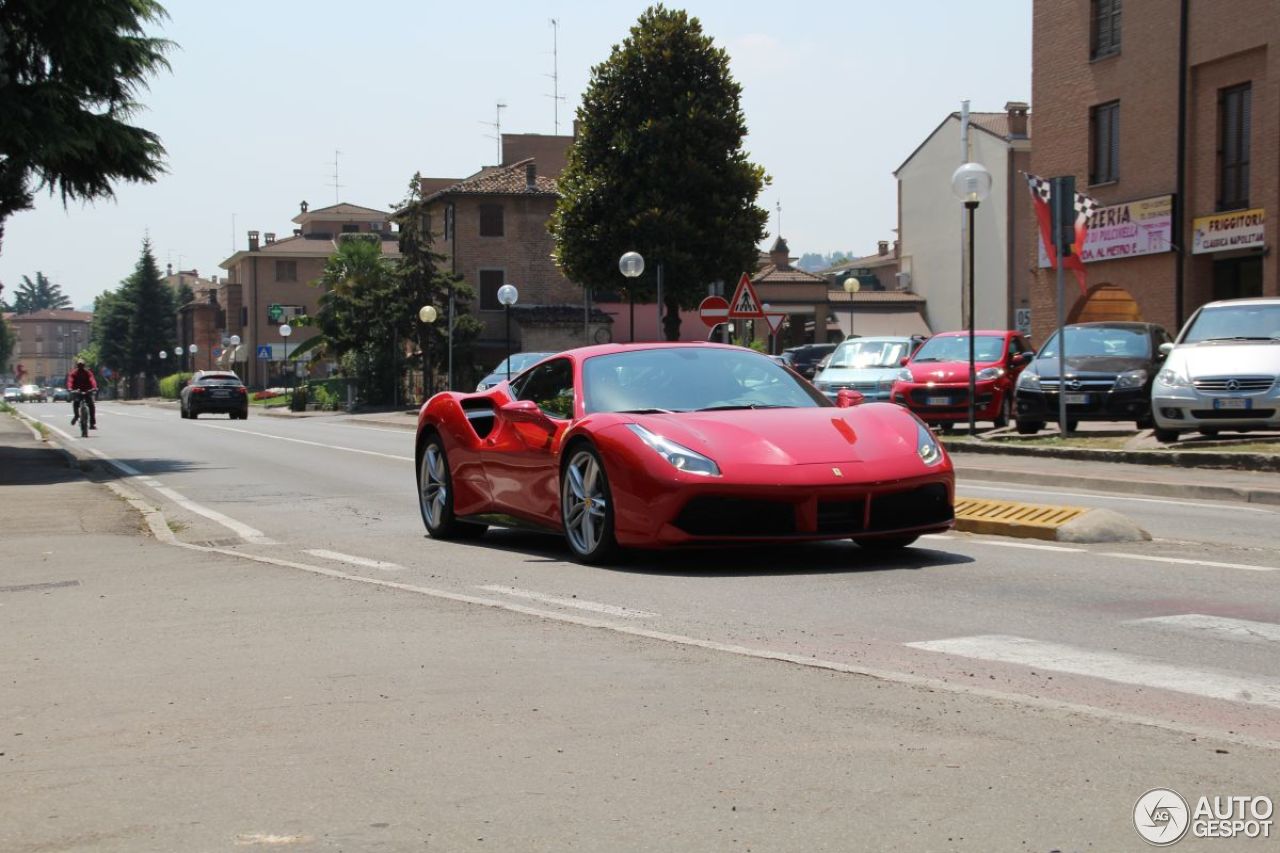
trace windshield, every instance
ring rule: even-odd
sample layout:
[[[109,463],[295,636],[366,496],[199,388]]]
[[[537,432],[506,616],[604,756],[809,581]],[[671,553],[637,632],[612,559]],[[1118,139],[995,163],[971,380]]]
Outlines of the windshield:
[[[1280,340],[1280,302],[1212,306],[1202,309],[1178,343],[1193,343],[1215,340]]]
[[[503,360],[498,366],[493,369],[492,374],[506,374],[508,370],[508,362],[510,362],[510,372],[513,376],[540,361],[552,353],[540,352],[526,352],[513,354],[507,359]]]
[[[858,339],[842,343],[833,354],[828,365],[829,368],[853,368],[858,369],[896,367],[900,365],[901,359],[909,354],[909,342],[904,340],[900,341],[865,339]]]
[[[1066,330],[1066,350],[1068,358],[1077,357],[1104,357],[1147,358],[1151,355],[1150,336],[1145,330],[1119,327],[1090,327],[1068,326]],[[1057,358],[1059,337],[1056,332],[1038,353],[1038,358]]]
[[[585,412],[667,412],[724,409],[820,407],[833,405],[824,395],[767,357],[747,350],[712,347],[673,347],[636,350],[589,358],[583,366]]]
[[[916,353],[913,362],[967,362],[969,357],[969,335],[960,336],[937,336],[928,340]],[[1001,359],[1004,349],[1004,337],[995,335],[979,335],[974,338],[975,361],[996,361]]]

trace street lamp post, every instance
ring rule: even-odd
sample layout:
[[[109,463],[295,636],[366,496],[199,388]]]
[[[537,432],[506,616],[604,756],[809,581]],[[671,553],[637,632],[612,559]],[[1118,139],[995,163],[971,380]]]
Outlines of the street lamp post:
[[[235,371],[235,366],[237,362],[238,348],[241,342],[239,335],[232,335],[229,339],[231,350],[228,358],[228,362],[233,372]]]
[[[643,256],[634,251],[628,251],[622,255],[619,261],[619,268],[624,277],[630,279],[628,287],[630,306],[630,341],[635,342],[635,332],[634,323],[635,317],[634,280],[644,272],[645,262]]]
[[[850,275],[844,281],[842,286],[845,292],[850,295],[848,316],[849,314],[849,330],[848,337],[852,339],[853,333],[853,308],[852,295],[860,291],[860,281],[855,275]]]
[[[976,210],[980,203],[987,198],[993,182],[989,171],[979,163],[967,162],[958,167],[952,178],[952,190],[954,195],[962,201],[968,213],[967,306],[968,310],[967,325],[969,340],[969,357],[968,361],[969,381],[968,406],[969,435],[976,433],[975,314],[975,277],[974,273],[975,251],[974,223]]]
[[[283,339],[284,353],[283,366],[282,370],[288,371],[288,340],[292,332],[290,324],[284,323],[278,329],[280,335]],[[291,379],[286,382],[289,393],[290,402],[292,402],[292,383]]]
[[[190,355],[191,367],[193,373],[196,369],[197,361],[196,357],[198,350],[197,345],[193,343],[187,348]]]
[[[424,328],[423,341],[421,347],[423,355],[424,387],[427,399],[434,395],[434,378],[432,370],[431,347],[431,341],[430,337],[432,324],[437,320],[438,312],[433,305],[424,305],[419,310],[418,317]]]
[[[511,374],[511,361],[510,309],[518,300],[518,290],[514,285],[505,284],[497,290],[499,302],[504,306],[505,316],[506,354],[507,378],[509,381]]]
[[[183,347],[179,346],[172,351],[175,357],[175,366],[179,372],[185,372],[185,351]]]

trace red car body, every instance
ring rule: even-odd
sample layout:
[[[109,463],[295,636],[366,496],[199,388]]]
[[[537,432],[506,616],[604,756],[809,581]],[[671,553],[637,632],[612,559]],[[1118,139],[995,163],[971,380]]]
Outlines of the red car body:
[[[969,383],[968,332],[946,332],[934,335],[911,356],[904,366],[903,375],[892,386],[891,400],[910,409],[927,423],[947,426],[968,420]],[[993,422],[998,427],[1007,426],[1013,413],[1013,395],[1018,375],[1034,356],[1034,351],[1021,332],[1005,330],[976,330],[974,334],[975,356],[975,420]]]
[[[579,559],[598,561],[593,548],[579,547],[607,525],[607,546],[636,548],[851,538],[870,545],[903,546],[924,533],[946,530],[953,524],[954,474],[945,450],[924,444],[928,431],[914,416],[888,403],[857,404],[853,391],[837,406],[766,356],[736,347],[700,343],[594,346],[561,353],[482,393],[437,393],[420,410],[416,448],[420,504],[429,533],[440,538],[482,532],[489,524],[527,526],[565,534]],[[735,376],[739,393],[751,395],[751,408],[733,404],[714,411],[681,410],[672,400],[718,401],[688,387]],[[620,411],[599,402],[625,375],[638,375],[625,389],[636,396],[663,382],[663,407]],[[559,390],[554,399],[534,399],[546,376]],[[793,401],[795,406],[760,408],[775,399]],[[597,512],[597,522],[583,521],[583,512]],[[602,478],[591,467],[593,458],[604,469]],[[688,369],[684,377],[670,365]]]

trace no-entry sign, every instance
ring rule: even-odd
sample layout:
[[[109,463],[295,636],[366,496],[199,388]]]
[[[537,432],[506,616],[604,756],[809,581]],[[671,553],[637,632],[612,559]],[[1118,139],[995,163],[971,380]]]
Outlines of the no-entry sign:
[[[708,296],[699,305],[699,315],[702,320],[710,329],[718,325],[727,321],[729,312],[729,302],[721,296]]]

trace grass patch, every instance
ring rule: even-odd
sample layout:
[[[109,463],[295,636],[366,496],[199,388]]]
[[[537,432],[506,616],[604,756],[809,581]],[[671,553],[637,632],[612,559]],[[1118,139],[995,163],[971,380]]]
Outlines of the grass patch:
[[[289,403],[289,399],[287,395],[282,394],[255,400],[251,395],[250,401],[250,405],[262,408],[273,408],[286,407]]]
[[[187,525],[181,522],[170,520],[165,520],[170,531],[175,534],[178,534],[187,529]]]

